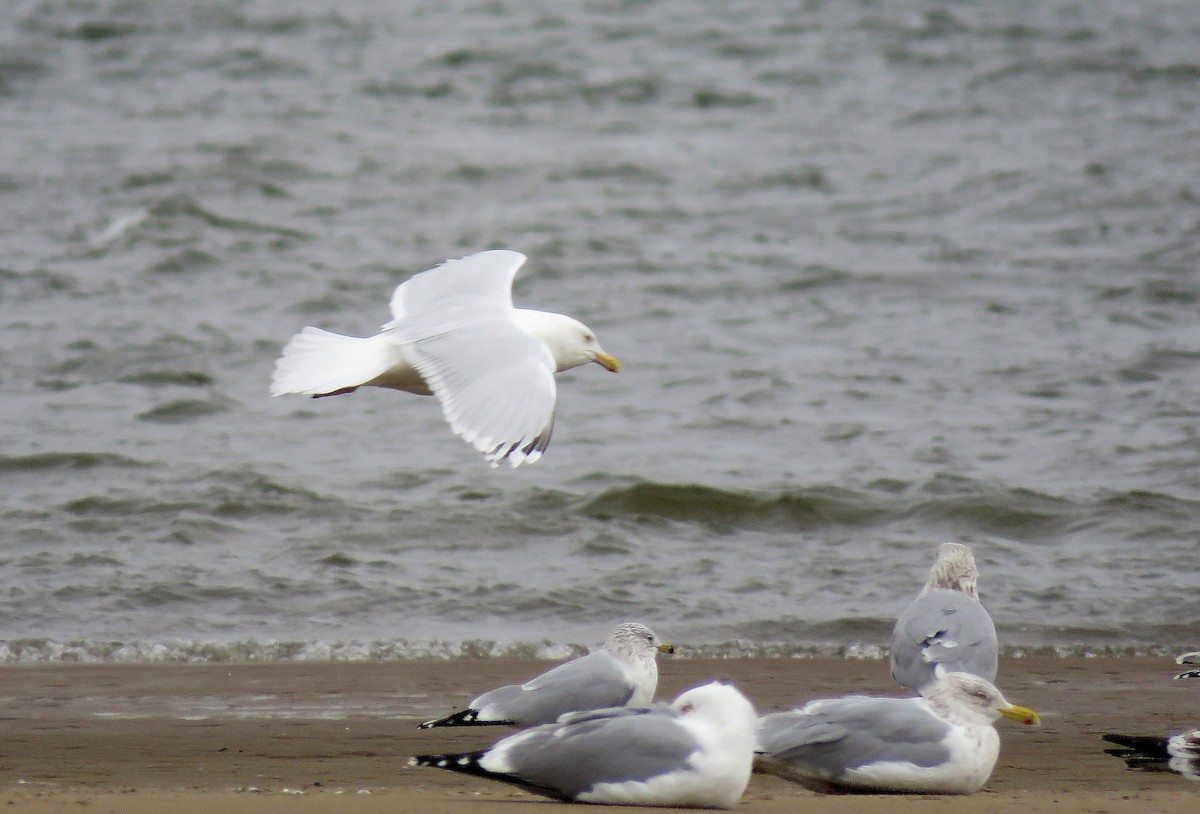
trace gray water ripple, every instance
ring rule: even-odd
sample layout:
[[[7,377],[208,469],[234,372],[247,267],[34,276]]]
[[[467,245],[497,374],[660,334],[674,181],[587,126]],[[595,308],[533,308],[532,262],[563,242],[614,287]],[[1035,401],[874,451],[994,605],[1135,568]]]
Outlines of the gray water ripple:
[[[1105,497],[1094,504],[945,474],[919,484],[885,483],[886,492],[827,488],[791,491],[775,495],[736,493],[695,484],[690,485],[647,483],[607,490],[586,503],[581,511],[593,518],[608,522],[670,521],[700,524],[720,533],[741,529],[786,531],[831,526],[871,528],[912,519],[933,526],[946,526],[947,533],[962,534],[986,533],[1032,541],[1062,534],[1084,518],[1109,513],[1111,506],[1120,506],[1114,517],[1140,503],[1131,497],[1124,502]],[[1152,495],[1162,510],[1173,509],[1176,513],[1193,517],[1200,513],[1200,505],[1162,495]]]
[[[38,473],[48,470],[89,470],[108,467],[121,468],[137,468],[149,466],[148,462],[109,452],[96,452],[70,451],[68,452],[50,452],[12,456],[0,456],[0,474]]]
[[[878,653],[889,621],[920,583],[936,542],[961,538],[977,548],[986,598],[1010,648],[1047,652],[1188,646],[1196,559],[1198,329],[1195,86],[1200,16],[1186,3],[1068,3],[720,4],[699,16],[689,4],[445,3],[406,10],[355,0],[330,8],[262,3],[16,3],[0,9],[0,235],[0,356],[8,409],[0,413],[7,536],[0,554],[6,639],[14,658],[358,658],[504,652],[538,642],[589,644],[629,609],[672,638],[720,653]],[[318,402],[268,398],[264,389],[280,346],[305,323],[364,336],[388,319],[387,299],[398,282],[442,259],[500,245],[529,253],[514,300],[583,317],[625,365],[617,378],[588,367],[561,376],[555,444],[538,466],[493,473],[447,430],[434,401],[372,391]]]

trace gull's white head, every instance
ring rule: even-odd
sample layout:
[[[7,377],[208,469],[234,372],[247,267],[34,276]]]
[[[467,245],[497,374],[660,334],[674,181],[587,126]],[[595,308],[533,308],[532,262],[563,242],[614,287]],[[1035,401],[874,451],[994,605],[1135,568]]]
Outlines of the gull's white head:
[[[750,781],[754,758],[758,720],[757,714],[751,702],[735,687],[717,681],[687,690],[670,705],[677,714],[676,721],[697,740],[700,750],[688,759],[689,768],[703,776],[703,790],[691,804],[705,807],[733,808],[740,799]]]
[[[628,660],[639,659],[653,659],[658,652],[675,653],[674,645],[660,641],[654,632],[642,623],[628,622],[618,626],[605,643],[605,649],[617,656]]]
[[[1040,724],[1040,718],[1033,710],[1012,704],[1006,700],[1000,691],[986,679],[969,673],[950,672],[931,683],[922,691],[922,695],[938,710],[958,717],[971,717],[982,723],[990,724],[1001,717],[1006,717],[1028,725]]]
[[[939,588],[959,591],[973,599],[978,599],[977,582],[979,575],[971,547],[958,543],[944,543],[939,546],[937,557],[930,571],[925,591]]]
[[[593,331],[578,320],[562,314],[518,308],[515,312],[516,323],[521,330],[545,343],[554,358],[558,373],[593,361],[611,372],[617,372],[620,367],[618,360],[603,350],[599,344]]]
[[[757,715],[751,702],[734,686],[715,681],[689,690],[677,697],[670,707],[684,717],[702,717],[719,727],[730,728],[739,733],[745,729],[748,721],[751,736],[757,728]]]

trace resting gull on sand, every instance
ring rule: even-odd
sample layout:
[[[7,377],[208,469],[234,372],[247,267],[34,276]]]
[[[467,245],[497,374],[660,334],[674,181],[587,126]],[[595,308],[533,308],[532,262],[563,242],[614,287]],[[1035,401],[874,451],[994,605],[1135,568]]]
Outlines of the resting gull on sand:
[[[307,326],[287,343],[276,365],[270,388],[271,395],[306,394],[316,397],[347,394],[367,385],[438,397],[450,428],[484,455],[494,467],[507,460],[513,467],[539,459],[551,440],[556,399],[554,374],[592,361],[616,373],[620,363],[600,347],[592,330],[573,318],[560,314],[512,307],[511,285],[526,256],[514,251],[491,250],[448,262],[414,276],[396,288],[390,303],[393,318],[377,335],[363,338],[342,335]]]
[[[851,696],[811,701],[800,709],[762,716],[758,724],[758,768],[822,792],[877,792],[947,794],[971,794],[988,780],[999,754],[999,737],[992,724],[1003,715],[1029,725],[1040,722],[1034,711],[1010,704],[989,681],[969,673],[949,673],[928,685],[921,698]]]
[[[725,808],[736,806],[748,784],[753,763],[756,717],[752,704],[736,689],[716,681],[684,692],[668,707],[607,709],[566,715],[559,723],[536,727],[504,738],[488,749],[461,754],[423,755],[410,759],[410,765],[435,767],[506,782],[558,800],[601,804]]]
[[[563,713],[611,707],[644,706],[652,701],[658,682],[657,652],[674,653],[674,646],[659,641],[655,633],[643,624],[631,622],[619,625],[599,650],[560,665],[521,685],[509,685],[492,690],[473,700],[468,708],[443,718],[421,724],[420,728],[463,725],[511,725],[526,726],[555,722]]]
[[[1180,654],[1176,660],[1179,665],[1200,665],[1200,651]],[[1175,679],[1179,679],[1200,678],[1200,669],[1192,668],[1180,673],[1175,676]]]
[[[1168,771],[1177,773],[1191,780],[1200,781],[1200,728],[1168,736],[1156,735],[1130,735],[1113,733],[1101,735],[1103,739],[1122,748],[1105,750],[1107,754],[1122,758],[1129,769],[1145,771]],[[1177,663],[1183,665],[1200,665],[1200,652],[1188,652],[1177,657]],[[1175,679],[1200,679],[1200,670],[1190,669],[1176,675]]]

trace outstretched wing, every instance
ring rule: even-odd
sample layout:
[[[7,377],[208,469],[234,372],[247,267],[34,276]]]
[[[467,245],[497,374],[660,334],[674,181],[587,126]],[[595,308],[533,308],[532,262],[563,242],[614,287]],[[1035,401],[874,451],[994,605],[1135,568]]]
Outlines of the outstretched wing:
[[[491,250],[477,253],[460,259],[450,260],[434,268],[417,274],[396,288],[389,304],[394,320],[383,327],[386,331],[397,323],[410,319],[426,319],[429,315],[462,309],[467,313],[512,310],[511,286],[517,272],[527,259],[524,254],[508,250]]]
[[[441,403],[444,416],[454,432],[481,452],[494,466],[507,459],[513,466],[537,460],[550,442],[556,398],[555,360],[545,343],[521,331],[512,317],[511,282],[526,258],[520,253],[496,249],[449,262],[411,278],[396,289],[391,302],[394,320],[383,327],[386,336],[404,349],[405,358],[414,366]]]
[[[544,343],[517,330],[509,320],[493,319],[411,341],[405,344],[405,354],[442,404],[443,414],[453,431],[481,452],[494,466],[507,459],[513,466],[537,459],[548,444],[552,433],[556,391],[554,359]]]

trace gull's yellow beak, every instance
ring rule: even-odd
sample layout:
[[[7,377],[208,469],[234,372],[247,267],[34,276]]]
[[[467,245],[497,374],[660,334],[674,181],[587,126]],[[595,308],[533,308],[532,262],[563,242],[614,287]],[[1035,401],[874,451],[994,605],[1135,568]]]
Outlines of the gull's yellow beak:
[[[602,366],[611,372],[618,372],[620,368],[620,364],[616,358],[602,351],[594,353],[594,361]]]
[[[658,651],[663,653],[672,654],[676,653],[676,648],[672,644],[668,643],[661,643],[656,646]],[[612,361],[615,363],[615,360]]]
[[[1011,705],[1005,709],[1000,710],[1000,714],[1005,717],[1018,721],[1023,724],[1028,725],[1040,725],[1040,718],[1037,713],[1030,709],[1021,706]]]

